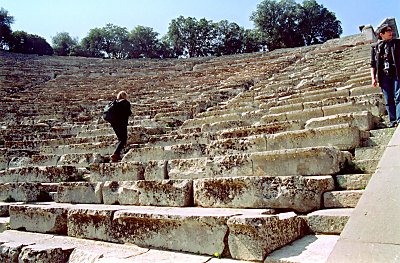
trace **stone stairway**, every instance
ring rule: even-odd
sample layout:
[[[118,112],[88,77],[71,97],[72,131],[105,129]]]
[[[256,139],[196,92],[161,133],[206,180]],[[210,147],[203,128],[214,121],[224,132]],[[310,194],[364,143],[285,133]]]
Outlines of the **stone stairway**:
[[[380,91],[369,87],[369,45],[358,41],[361,36],[354,36],[354,43],[330,41],[322,45],[227,57],[188,60],[181,63],[168,60],[156,63],[150,62],[100,62],[90,67],[87,59],[40,59],[40,64],[56,63],[59,76],[35,87],[55,95],[50,101],[62,96],[69,104],[58,101],[58,108],[66,110],[79,106],[83,113],[77,116],[65,115],[58,121],[42,120],[40,111],[33,112],[33,123],[25,122],[28,110],[24,108],[12,115],[4,113],[3,124],[16,132],[23,123],[30,132],[13,139],[11,131],[5,136],[0,159],[1,216],[5,219],[0,225],[4,229],[11,229],[0,234],[0,259],[29,262],[107,262],[112,260],[120,262],[146,262],[158,257],[167,262],[215,262],[235,262],[246,261],[269,262],[325,262],[372,175],[394,130],[384,127],[385,111],[384,102]],[[128,150],[121,163],[107,163],[107,156],[113,151],[113,132],[107,125],[98,120],[93,112],[102,110],[98,102],[106,102],[111,83],[117,83],[115,90],[125,88],[139,99],[133,105],[134,119],[130,121]],[[95,87],[99,95],[92,94],[84,101],[76,99]],[[44,123],[41,137],[34,133],[40,123]],[[28,91],[18,97],[21,102],[29,99]],[[16,116],[12,126],[6,121]],[[47,107],[55,107],[51,101]]]

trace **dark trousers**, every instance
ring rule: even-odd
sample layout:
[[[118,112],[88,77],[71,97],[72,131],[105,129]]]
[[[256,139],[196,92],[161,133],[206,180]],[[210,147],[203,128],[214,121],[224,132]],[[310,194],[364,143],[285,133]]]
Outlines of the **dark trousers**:
[[[400,122],[400,83],[398,79],[397,78],[389,77],[383,74],[383,76],[381,82],[381,88],[385,98],[386,105],[386,109],[388,113],[389,117],[389,119],[391,123]]]
[[[122,150],[126,144],[127,142],[127,125],[119,124],[113,124],[112,127],[118,139],[118,142],[115,149],[114,154],[119,155],[120,155]]]

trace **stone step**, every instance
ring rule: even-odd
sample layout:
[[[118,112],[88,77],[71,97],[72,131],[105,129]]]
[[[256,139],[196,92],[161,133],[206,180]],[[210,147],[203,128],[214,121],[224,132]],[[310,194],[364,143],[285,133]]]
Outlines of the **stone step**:
[[[335,191],[325,192],[323,195],[323,199],[324,207],[327,208],[355,208],[359,200],[364,192],[364,190],[344,190],[342,191]]]
[[[376,127],[379,121],[378,117],[374,116],[368,111],[364,111],[360,112],[348,113],[326,116],[327,117],[313,118],[308,120],[305,124],[305,128],[308,129],[321,127],[334,125],[345,124],[349,124],[352,126],[358,127],[361,131],[370,131]]]
[[[188,180],[118,181],[110,181],[103,183],[93,183],[83,182],[58,184],[57,201],[63,203],[117,204],[128,205],[182,207],[195,205],[201,207],[226,208],[275,208],[290,209],[301,212],[307,212],[322,208],[321,200],[323,192],[334,190],[334,179],[330,176],[298,176],[264,177],[253,176],[249,177],[238,177]]]
[[[49,194],[49,192],[54,191],[49,185],[38,183],[29,183],[25,182],[23,183],[0,183],[0,202],[5,202],[9,203],[18,202],[28,202],[47,201],[51,201]]]
[[[130,244],[117,244],[106,242],[82,239],[71,237],[25,232],[12,230],[8,230],[0,234],[0,243],[3,249],[0,253],[0,257],[6,262],[13,262],[14,259],[18,259],[22,262],[42,262],[46,263],[57,262],[68,262],[72,263],[85,262],[117,262],[121,263],[136,262],[148,263],[153,262],[190,262],[194,263],[213,262],[212,256],[208,256],[145,248]],[[234,261],[238,263],[246,261]]]
[[[114,143],[108,142],[98,142],[94,143],[86,143],[66,145],[61,145],[56,147],[52,147],[48,146],[41,147],[40,153],[43,154],[53,154],[60,155],[74,153],[98,153],[103,155],[107,155],[112,154],[115,149]]]
[[[383,128],[385,129],[381,129],[371,130],[370,132],[371,136],[366,140],[364,146],[368,147],[369,146],[387,146],[392,137],[396,128]]]
[[[386,146],[374,146],[370,147],[360,147],[355,149],[355,153],[354,156],[355,160],[377,159],[379,160],[382,156],[385,150],[386,150]]]
[[[361,172],[363,173],[367,173],[374,174],[378,166],[380,159],[365,159],[363,160],[357,160],[353,161],[354,166],[356,170]]]
[[[330,209],[318,210],[306,215],[305,219],[309,228],[310,228],[311,232],[318,234],[331,234],[340,235],[344,228],[353,211],[353,208],[344,208],[340,209]]]
[[[336,174],[341,170],[351,157],[351,153],[341,151],[334,147],[312,147],[308,148],[299,148],[286,150],[282,150],[259,152],[247,154],[228,155],[210,158],[181,159],[168,161],[166,165],[166,171],[167,175],[163,178],[178,179],[192,179],[239,176],[260,176],[315,175],[325,175]],[[164,169],[164,166],[154,166],[159,167]]]
[[[155,206],[186,207],[193,204],[193,184],[191,180],[174,180],[148,181],[141,180],[137,181],[110,181],[103,183],[91,183],[87,182],[67,183],[61,183],[58,188],[57,193],[57,202],[65,203],[112,204],[130,205]]]
[[[328,257],[333,249],[339,238],[339,235],[309,235],[297,240],[290,244],[268,255],[264,261],[264,263],[302,263],[306,262],[315,263],[322,263],[327,261]]]
[[[10,229],[9,220],[11,219],[8,217],[0,217],[0,233],[1,233],[9,229]],[[0,257],[1,259],[1,255]]]
[[[335,182],[337,186],[338,190],[364,190],[368,184],[373,174],[369,173],[365,174],[343,174],[334,176]]]
[[[8,168],[10,169],[0,171],[0,183],[19,182],[27,182],[50,183],[56,183],[64,181],[78,181],[82,180],[83,176],[83,172],[79,170],[74,166],[67,165],[65,166],[47,166],[39,167],[32,166],[17,168]]]
[[[272,210],[264,209],[229,209],[150,207],[91,205],[49,204],[14,205],[10,207],[10,228],[16,230],[20,229],[42,233],[67,235],[73,237],[98,240],[116,243],[129,243],[144,247],[149,247],[209,255],[230,255],[236,259],[261,261],[269,253],[276,249],[294,241],[304,235],[306,228],[304,220],[292,213],[271,214]]]

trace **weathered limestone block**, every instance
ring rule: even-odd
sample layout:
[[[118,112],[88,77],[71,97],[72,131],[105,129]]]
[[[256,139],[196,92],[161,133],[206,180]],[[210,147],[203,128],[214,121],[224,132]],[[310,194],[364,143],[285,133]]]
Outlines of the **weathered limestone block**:
[[[42,185],[39,183],[0,183],[0,201],[13,202],[15,201],[20,202],[26,202],[43,201],[43,199],[46,199],[42,190]]]
[[[288,118],[287,119],[286,113],[280,113],[276,114],[268,114],[264,116],[260,119],[260,123],[263,124],[269,124],[277,122],[287,122]]]
[[[0,182],[43,182],[50,183],[64,181],[76,181],[79,177],[77,168],[73,166],[52,166],[38,167],[28,166],[30,167],[12,168],[6,170],[0,171]]]
[[[0,234],[0,262],[18,262],[18,258],[21,252],[22,248],[31,244],[34,244],[43,240],[50,239],[54,236],[42,236],[35,233],[29,233],[25,231],[23,235],[19,235],[19,232],[12,230],[8,230]]]
[[[58,165],[73,165],[77,167],[86,167],[90,165],[92,163],[99,163],[104,162],[104,159],[100,154],[96,153],[86,153],[80,154],[76,153],[73,153],[69,154],[65,154],[61,156],[58,162]]]
[[[303,110],[304,109],[303,104],[304,103],[297,103],[293,104],[288,104],[272,107],[269,109],[269,113],[272,114],[286,113],[287,112]]]
[[[252,136],[243,138],[232,138],[228,139],[216,140],[210,143],[207,147],[207,151],[210,156],[216,156],[230,154],[239,154],[244,152],[249,153],[247,152],[252,152],[267,151],[267,146],[266,148],[267,143],[263,135],[256,135]]]
[[[153,211],[138,207],[138,208],[115,212],[113,224],[112,232],[120,242],[127,243],[132,243],[141,246],[149,246],[164,249],[202,254],[212,255],[216,253],[222,254],[226,246],[224,239],[228,231],[227,222],[228,218],[241,212],[238,210],[219,210],[215,209],[211,210],[194,208],[174,208],[158,209]]]
[[[164,180],[160,181],[145,181],[105,182],[103,189],[103,196],[104,204],[138,205],[149,206],[169,206],[174,207],[176,206],[181,207],[188,206],[193,203],[192,194],[193,190],[192,188],[192,180]]]
[[[224,121],[213,123],[203,124],[201,127],[201,131],[204,132],[216,132],[222,130],[244,126],[249,125],[249,122],[247,121],[239,120],[236,120],[232,121]]]
[[[320,117],[324,116],[324,114],[321,108],[309,108],[311,109],[307,109],[296,111],[287,112],[286,115],[286,119],[289,121],[294,121],[296,120],[305,121],[312,118]]]
[[[150,161],[145,164],[144,177],[145,180],[160,180],[167,179],[168,175],[167,174],[167,167],[168,161]]]
[[[359,128],[344,124],[312,129],[284,132],[276,134],[266,135],[266,150],[275,150],[322,146],[335,146],[342,150],[348,150],[353,149],[359,146],[361,142],[360,133]]]
[[[244,208],[261,208],[265,207],[274,208],[292,209],[301,212],[306,212],[318,209],[322,206],[321,202],[323,193],[334,189],[334,179],[330,176],[306,177],[300,176],[283,176],[281,177],[241,177],[206,179],[202,179],[194,180],[194,184],[193,188],[194,194],[194,205],[204,207],[221,207]]]
[[[205,150],[206,146],[201,144],[179,144],[177,145],[168,146],[160,147],[148,147],[132,149],[123,157],[123,162],[131,162],[133,161],[146,162],[150,160],[166,160],[177,159],[196,158],[201,157],[205,155]]]
[[[327,208],[355,208],[359,200],[364,192],[364,190],[347,190],[345,191],[333,191],[324,193],[323,197],[324,207]]]
[[[331,234],[340,234],[344,228],[347,222],[350,217],[353,210],[351,207],[346,209],[328,209],[315,211],[307,215],[305,219],[308,225],[312,232],[316,233]]]
[[[116,239],[112,237],[112,233],[110,233],[113,229],[112,221],[114,213],[122,207],[115,205],[110,206],[90,205],[78,205],[77,208],[73,208],[68,210],[67,220],[67,224],[68,236],[73,237],[106,241],[110,242],[119,243]]]
[[[113,145],[108,142],[95,142],[91,143],[84,143],[78,144],[64,145],[60,148],[62,148],[62,153],[58,152],[55,153],[60,155],[74,153],[94,153],[92,152],[98,153],[104,155],[111,154],[113,153],[115,149],[114,145]]]
[[[262,261],[271,252],[292,242],[301,237],[305,234],[306,230],[305,224],[303,220],[292,212],[275,215],[265,215],[257,217],[239,216],[235,216],[229,219],[227,223],[229,228],[229,233],[228,240],[229,248],[232,258],[251,261]]]
[[[8,163],[9,161],[7,157],[7,149],[5,148],[0,148],[0,170],[2,170],[8,168]]]
[[[19,262],[68,262],[69,257],[74,249],[72,246],[68,247],[43,247],[35,245],[30,245],[22,248],[21,252],[18,257]]]
[[[9,163],[8,162],[8,167],[11,168],[17,168],[30,166],[32,162],[32,159],[29,157],[12,157]]]
[[[168,161],[167,166],[167,172],[168,178],[173,179],[191,179],[202,178],[206,177],[206,170],[207,158],[194,158],[192,159],[180,159],[172,160]]]
[[[360,190],[365,189],[368,183],[372,176],[372,174],[346,174],[342,175],[336,175],[335,180],[339,189],[354,190]]]
[[[55,154],[41,154],[37,155],[33,155],[32,158],[32,165],[37,166],[56,166],[58,161],[60,158],[60,156]]]
[[[11,229],[19,230],[23,229],[26,231],[44,233],[51,233],[65,235],[67,234],[67,210],[65,206],[57,206],[55,203],[50,205],[12,205],[9,210],[10,216],[10,225]]]
[[[353,96],[357,96],[371,94],[377,94],[375,93],[380,92],[380,90],[377,90],[376,87],[371,86],[373,85],[366,85],[368,86],[355,87],[350,90],[350,95]]]
[[[95,183],[87,182],[63,182],[59,184],[57,192],[57,202],[62,203],[82,203],[95,204],[99,204],[103,203],[103,198],[102,191],[103,183],[99,182]]]
[[[185,121],[181,127],[183,129],[198,127],[202,127],[203,124],[218,123],[216,122],[227,121],[240,121],[241,119],[241,114],[239,113],[233,113],[231,114],[227,114],[214,116],[210,116],[202,118],[190,119]]]
[[[217,156],[212,158],[208,158],[205,164],[205,175],[207,178],[222,177],[246,176],[250,176],[254,175],[253,163],[251,158],[249,154],[237,154],[235,155],[231,155]]]
[[[367,111],[371,112],[371,114],[378,117],[384,115],[385,115],[385,113],[384,104],[381,102],[377,102],[373,104],[367,101],[362,101],[358,102],[350,102],[342,104],[328,106],[324,106],[322,109],[324,113],[323,116],[336,115],[336,114],[349,113],[354,112]]]
[[[253,166],[253,176],[276,176],[299,175],[328,175],[337,173],[351,157],[350,152],[343,152],[333,147],[312,147],[308,148],[303,148],[284,150],[271,151],[255,153],[250,154],[250,159]]]
[[[121,162],[117,163],[102,163],[98,164],[96,163],[90,165],[90,181],[93,182],[117,181],[131,181],[144,179],[144,174],[145,168],[143,163],[139,162]]]
[[[386,149],[386,146],[373,146],[371,147],[363,147],[357,148],[355,149],[354,158],[356,160],[379,159],[377,160],[381,159],[381,158],[383,154]]]
[[[324,117],[318,118],[314,118],[307,121],[305,127],[306,129],[310,129],[320,127],[333,125],[346,124],[346,123],[352,126],[358,127],[361,131],[368,131],[374,128],[377,122],[377,117],[373,116],[370,112],[366,111],[361,111],[363,112],[348,113],[332,115]]]

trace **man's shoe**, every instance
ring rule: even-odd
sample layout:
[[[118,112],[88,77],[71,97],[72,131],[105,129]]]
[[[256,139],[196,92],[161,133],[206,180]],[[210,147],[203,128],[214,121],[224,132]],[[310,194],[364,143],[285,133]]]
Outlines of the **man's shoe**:
[[[389,124],[389,128],[392,128],[397,127],[398,123],[396,122],[392,122]]]
[[[120,155],[116,154],[112,154],[114,155],[111,155],[111,161],[113,162],[117,162],[121,160],[122,159]]]

